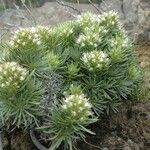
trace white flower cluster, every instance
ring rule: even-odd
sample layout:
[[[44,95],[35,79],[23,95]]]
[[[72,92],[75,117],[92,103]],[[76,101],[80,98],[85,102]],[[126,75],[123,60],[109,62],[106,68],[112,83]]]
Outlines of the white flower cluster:
[[[85,12],[87,13],[82,13],[82,14],[77,16],[77,21],[79,24],[79,26],[84,27],[88,27],[86,26],[91,25],[91,23],[94,23],[99,22],[100,18],[100,15],[96,15],[89,12]]]
[[[14,88],[14,87],[19,88],[20,81],[21,82],[26,79],[27,73],[28,73],[26,69],[22,67],[18,64],[15,62],[7,62],[5,63],[0,65],[0,86],[1,88],[5,87],[9,87],[10,86]]]
[[[38,26],[34,29],[35,31],[35,37],[39,37],[39,38],[41,41],[45,40],[49,38],[52,31],[50,27],[46,26]]]
[[[75,26],[71,23],[73,22],[68,22],[67,24],[67,22],[63,24],[57,27],[56,27],[52,30],[52,34],[55,34],[55,36],[59,36],[66,40],[65,38],[66,38],[73,34],[74,30],[73,27]]]
[[[41,44],[41,42],[38,34],[36,34],[36,30],[33,26],[31,29],[27,28],[22,28],[18,30],[15,32],[13,37],[11,41],[10,40],[10,45],[16,48],[21,48],[25,46],[30,46],[28,47],[39,45]]]
[[[64,34],[67,38],[68,37],[73,33],[73,29],[69,29],[68,31],[67,27],[65,30],[65,27],[62,31],[61,29],[60,36],[64,36]]]
[[[108,11],[110,12],[104,12],[100,17],[100,22],[105,22],[105,25],[109,24],[110,25],[114,26],[114,25],[119,23],[119,14],[118,16],[117,12],[113,11]]]
[[[117,46],[118,45],[118,41],[115,39],[110,39],[109,42],[110,46],[113,47]]]
[[[95,28],[94,27],[92,28],[86,27],[84,33],[80,34],[77,40],[77,44],[81,45],[81,47],[86,47],[97,48],[99,44],[100,44],[102,40],[100,35],[99,32],[95,32]],[[101,30],[100,28],[99,30]]]
[[[124,48],[128,47],[129,45],[129,38],[125,36],[120,36],[122,37],[114,38],[109,40],[109,43],[111,47],[117,47],[119,45],[123,47]]]
[[[104,12],[103,14],[99,15],[93,14],[89,12],[83,13],[77,17],[77,21],[79,24],[79,26],[84,27],[90,26],[89,27],[94,23],[98,23],[97,24],[105,22],[104,23],[106,24],[103,24],[104,26],[108,24],[111,25],[116,25],[114,24],[119,23],[119,16],[117,12],[113,11],[108,11],[110,12]]]
[[[107,54],[105,52],[101,51],[92,51],[90,52],[84,53],[82,58],[81,58],[85,66],[91,71],[96,70],[100,70],[108,65],[110,61]]]
[[[104,12],[101,16],[101,18],[102,20],[104,16],[104,18],[107,17],[116,17],[114,18],[119,19],[118,13],[112,10],[108,12]]]
[[[73,95],[70,95],[66,96],[66,97],[63,102],[65,103],[62,105],[62,109],[67,112],[72,116],[72,119],[78,120],[82,122],[83,121],[87,119],[88,119],[89,116],[92,115],[91,107],[92,107],[90,103],[89,102],[89,101],[85,96],[84,94],[77,94]]]

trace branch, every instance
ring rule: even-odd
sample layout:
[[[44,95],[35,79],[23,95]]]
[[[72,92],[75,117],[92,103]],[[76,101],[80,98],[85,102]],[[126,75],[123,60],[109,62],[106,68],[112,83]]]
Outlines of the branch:
[[[23,0],[21,0],[22,4],[25,8],[29,14],[32,18],[35,25],[37,25],[36,19],[35,18],[30,10],[26,5]]]
[[[36,147],[40,150],[48,150],[48,148],[44,147],[37,139],[35,136],[34,131],[32,130],[30,130],[30,136],[32,141]],[[0,148],[0,150],[1,150],[1,149]]]
[[[101,15],[102,11],[90,0],[87,1],[90,3]]]
[[[72,6],[69,5],[64,3],[64,2],[57,0],[56,1],[57,3],[63,6],[70,8],[75,11],[79,14],[81,14],[81,12],[77,9]]]

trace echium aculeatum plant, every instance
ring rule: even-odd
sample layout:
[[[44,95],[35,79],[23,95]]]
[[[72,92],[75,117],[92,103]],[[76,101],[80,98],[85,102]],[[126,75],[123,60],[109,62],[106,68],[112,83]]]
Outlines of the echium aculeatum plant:
[[[99,116],[104,112],[117,111],[117,106],[122,100],[131,99],[139,84],[141,75],[139,69],[136,64],[135,56],[132,47],[132,43],[127,36],[119,20],[119,16],[114,10],[98,15],[88,12],[80,14],[76,20],[66,22],[52,27],[40,26],[29,28],[21,29],[15,32],[9,45],[9,53],[4,58],[0,66],[0,118],[2,121],[3,125],[14,125],[25,128],[32,127],[36,128],[38,126],[41,132],[47,133],[47,136],[51,137],[52,143],[50,147],[52,150],[56,149],[63,144],[65,149],[71,149],[75,146],[78,139],[85,139],[85,133],[87,132],[93,134],[88,128],[88,125],[96,121],[95,115]],[[50,78],[52,74],[60,78]],[[45,105],[44,111],[41,111]]]
[[[31,127],[35,125],[38,125],[38,121],[37,116],[39,116],[39,109],[40,99],[42,96],[42,91],[40,85],[36,83],[32,78],[31,80],[31,75],[26,68],[22,67],[21,65],[16,62],[4,62],[4,63],[0,65],[0,117],[2,125],[6,126],[11,127],[11,125],[14,125],[18,127],[23,128]]]
[[[71,149],[76,148],[75,146],[78,139],[80,138],[85,141],[85,133],[94,134],[93,132],[86,128],[89,124],[96,122],[97,120],[94,116],[92,110],[92,106],[87,97],[81,91],[79,92],[67,93],[63,99],[62,100],[62,104],[58,106],[54,106],[53,110],[45,121],[43,129],[45,133],[50,133],[53,135],[52,139],[52,144],[50,148],[51,149],[57,149],[63,142],[64,144],[64,149]],[[74,89],[79,87],[73,86],[75,87],[70,88]]]

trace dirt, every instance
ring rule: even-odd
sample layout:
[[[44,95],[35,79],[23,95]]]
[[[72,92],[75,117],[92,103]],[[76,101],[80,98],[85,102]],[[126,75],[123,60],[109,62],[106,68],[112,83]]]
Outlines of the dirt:
[[[150,40],[146,40],[142,38],[138,40],[136,45],[135,46],[136,52],[138,59],[139,62],[141,67],[144,69],[150,69]]]
[[[119,113],[113,115],[109,117],[106,117],[98,123],[94,125],[93,126],[93,131],[95,131],[96,135],[97,136],[91,136],[87,137],[86,141],[91,144],[99,147],[99,149],[104,150],[150,150],[150,102],[145,102],[147,103],[135,103],[137,104],[131,103],[123,104],[119,109]],[[98,148],[91,146],[86,143],[79,146],[81,150],[97,150]]]

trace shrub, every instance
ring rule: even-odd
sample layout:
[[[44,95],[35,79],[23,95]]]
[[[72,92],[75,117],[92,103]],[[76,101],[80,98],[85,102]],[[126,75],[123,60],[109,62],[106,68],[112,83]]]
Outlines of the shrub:
[[[44,93],[40,88],[42,87],[31,78],[31,75],[29,75],[27,70],[15,62],[5,62],[7,63],[3,63],[0,67],[1,72],[0,79],[0,118],[2,125],[10,127],[10,126],[14,125],[21,128],[25,128],[32,127],[36,125],[38,126],[38,117],[40,117],[39,108],[39,106],[42,95]]]
[[[132,45],[132,43],[127,36],[120,23],[117,13],[111,11],[100,15],[96,15],[89,12],[84,13],[77,17],[77,20],[65,22],[52,28],[48,27],[40,26],[34,28],[24,29],[15,32],[14,36],[11,41],[9,47],[9,54],[5,56],[4,60],[1,65],[1,71],[6,69],[6,76],[4,71],[0,75],[1,88],[0,100],[1,106],[0,110],[1,118],[4,123],[8,121],[12,124],[19,126],[24,125],[27,129],[30,123],[35,127],[40,123],[40,130],[53,137],[51,138],[52,142],[51,149],[57,149],[63,142],[66,149],[72,149],[75,145],[76,141],[80,138],[84,140],[85,136],[84,132],[93,133],[87,128],[89,124],[94,123],[101,114],[105,112],[110,113],[110,111],[117,111],[117,107],[121,100],[125,100],[130,99],[139,85],[141,76],[140,71],[136,64],[136,61]],[[14,93],[6,95],[6,90],[2,90],[5,86],[8,92],[13,88],[5,85],[13,85],[16,83],[16,89]],[[15,76],[18,71],[19,76]],[[41,117],[40,111],[43,113]]]
[[[68,95],[63,99],[62,104],[63,105],[58,106],[54,106],[54,108],[50,115],[49,116],[45,121],[44,127],[43,128],[45,133],[50,133],[53,135],[52,139],[52,144],[50,148],[52,149],[56,149],[57,148],[63,143],[64,143],[64,149],[71,149],[75,148],[75,144],[80,137],[83,141],[85,138],[84,132],[86,132],[90,134],[95,134],[85,127],[89,126],[88,125],[97,121],[97,119],[92,117],[93,116],[91,108],[92,107],[88,100],[84,95],[85,94],[78,95],[80,94],[76,94],[74,95]],[[90,119],[89,117],[90,115]]]

